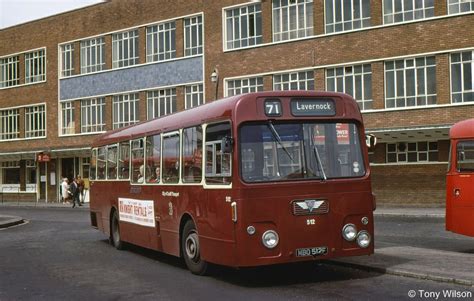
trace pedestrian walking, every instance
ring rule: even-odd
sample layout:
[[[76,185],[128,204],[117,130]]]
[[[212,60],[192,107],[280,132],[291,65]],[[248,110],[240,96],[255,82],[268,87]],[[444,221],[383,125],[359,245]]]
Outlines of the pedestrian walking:
[[[79,192],[79,199],[81,204],[85,203],[84,202],[84,189],[85,185],[83,180],[79,174],[77,177],[77,181]]]
[[[73,182],[72,182],[70,186],[70,190],[72,194],[73,203],[72,208],[75,208],[76,204],[76,202],[78,206],[82,206],[79,199],[79,191],[78,180],[76,177]]]
[[[61,193],[62,203],[65,204],[66,204],[67,201],[68,203],[68,199],[70,195],[70,190],[69,192],[70,187],[68,183],[68,179],[67,178],[63,178],[61,185]]]

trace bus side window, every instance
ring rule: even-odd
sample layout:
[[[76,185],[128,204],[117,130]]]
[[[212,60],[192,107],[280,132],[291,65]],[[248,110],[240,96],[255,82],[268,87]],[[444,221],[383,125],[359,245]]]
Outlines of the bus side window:
[[[118,178],[121,179],[129,179],[130,157],[130,142],[126,141],[128,142],[123,142],[119,144],[118,163]]]
[[[163,183],[179,183],[179,146],[180,138],[179,133],[175,133],[168,136],[163,137],[163,141],[162,168]]]
[[[206,141],[205,145],[206,157],[205,175],[207,184],[231,184],[231,172],[232,153],[229,151],[232,149],[231,126],[229,122],[209,125],[206,130]]]
[[[131,182],[134,183],[140,184],[144,182],[144,174],[145,170],[144,161],[144,139],[132,140],[131,151],[132,173]]]
[[[160,165],[161,149],[161,135],[156,135],[154,136],[150,136],[146,138],[146,183],[159,183],[161,175]]]
[[[468,141],[459,141],[457,145],[457,170],[460,172],[474,172],[474,140],[470,140]]]
[[[202,147],[203,143],[202,132],[202,127],[200,126],[189,128],[183,130],[183,146],[182,164],[183,168],[182,181],[185,183],[200,183],[202,176]]]
[[[96,178],[96,174],[97,156],[97,149],[93,149],[92,152],[92,156],[90,162],[90,180],[95,180]]]
[[[108,147],[107,156],[107,179],[111,180],[115,180],[117,177],[117,147],[115,144],[114,146],[110,146]]]
[[[105,180],[106,178],[106,147],[100,147],[99,149],[98,147],[97,164],[97,180]]]

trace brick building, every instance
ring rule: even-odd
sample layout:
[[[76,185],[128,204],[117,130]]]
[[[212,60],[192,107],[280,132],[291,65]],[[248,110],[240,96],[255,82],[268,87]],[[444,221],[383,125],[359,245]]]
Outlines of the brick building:
[[[340,91],[353,95],[361,106],[367,130],[378,138],[378,145],[370,152],[374,189],[379,203],[417,205],[427,203],[440,205],[444,203],[444,179],[448,156],[448,130],[453,123],[474,116],[474,2],[469,0],[376,1],[362,0],[254,0],[249,2],[236,0],[167,1],[163,0],[112,0],[107,2],[0,30],[0,193],[3,200],[58,201],[61,178],[80,174],[87,179],[91,141],[100,133],[209,102],[221,97],[259,90],[304,89]]]

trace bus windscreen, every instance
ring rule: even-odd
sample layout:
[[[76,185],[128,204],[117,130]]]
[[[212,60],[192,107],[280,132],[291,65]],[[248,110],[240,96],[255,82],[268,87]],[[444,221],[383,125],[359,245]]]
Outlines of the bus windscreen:
[[[256,182],[279,181],[306,179],[313,179],[324,180],[338,178],[344,178],[361,177],[365,175],[365,171],[362,153],[362,148],[357,127],[354,123],[284,123],[280,124],[269,122],[246,124],[241,127],[240,134],[240,165],[242,177],[245,182]]]

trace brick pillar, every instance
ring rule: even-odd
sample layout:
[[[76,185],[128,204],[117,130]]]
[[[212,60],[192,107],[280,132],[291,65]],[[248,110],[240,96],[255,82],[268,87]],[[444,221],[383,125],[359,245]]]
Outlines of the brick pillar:
[[[384,143],[379,143],[375,146],[374,157],[374,162],[372,163],[386,163],[386,144]]]
[[[273,91],[273,79],[272,75],[267,75],[263,77],[263,81],[264,91]]]
[[[143,121],[147,120],[147,93],[144,91],[142,91],[138,93],[139,95],[139,121]]]
[[[383,23],[383,18],[382,1],[380,0],[372,0],[370,1],[371,7],[371,25],[373,26],[382,25]]]
[[[179,86],[177,87],[176,88],[176,102],[177,102],[176,106],[177,112],[179,112],[185,110],[185,86]]]
[[[435,13],[434,11],[435,16],[440,16],[447,15],[448,13],[447,1],[434,1],[434,7]]]
[[[106,96],[105,99],[105,130],[109,130],[113,129],[113,97],[111,96]]]
[[[138,30],[138,35],[139,35],[138,39],[139,57],[139,64],[140,64],[146,63],[146,28],[144,27],[140,27]]]
[[[112,35],[106,35],[104,38],[104,43],[105,43],[104,47],[105,55],[105,70],[110,70],[112,67]]]
[[[73,101],[74,113],[74,122],[75,126],[74,130],[76,134],[82,133],[81,132],[81,101],[79,100],[77,101]]]
[[[23,107],[24,108],[19,108],[19,138],[24,138],[26,137],[25,130],[25,108]]]
[[[25,55],[23,54],[21,54],[17,57],[19,57],[19,71],[18,69],[19,83],[20,85],[25,84],[25,75],[26,77],[25,70]]]
[[[315,90],[318,91],[324,91],[326,90],[325,81],[325,69],[316,69],[315,72]]]
[[[73,53],[73,67],[74,65],[73,75],[77,75],[81,74],[81,65],[80,54],[81,52],[80,41],[78,41],[73,43],[74,50]]]
[[[262,27],[263,43],[270,43],[273,41],[272,32],[272,1],[262,1],[261,5],[262,11]]]
[[[20,191],[26,191],[26,161],[24,160],[20,160]]]
[[[176,50],[176,57],[183,57],[184,55],[184,23],[183,19],[178,19],[180,20],[176,20],[176,31],[175,35],[176,45],[175,44]]]
[[[372,94],[373,104],[372,109],[385,109],[384,92],[384,62],[375,62],[371,64],[372,72]]]
[[[313,18],[313,28],[314,26],[313,34],[316,35],[320,35],[325,33],[324,14],[324,2],[321,0],[317,1],[314,1],[313,6],[314,6],[313,13],[314,17]]]
[[[436,56],[436,84],[437,100],[437,104],[449,104],[451,99],[450,94],[450,79],[449,54],[440,54]]]

